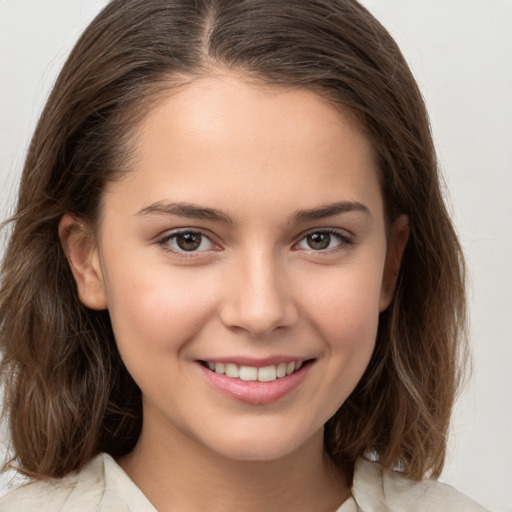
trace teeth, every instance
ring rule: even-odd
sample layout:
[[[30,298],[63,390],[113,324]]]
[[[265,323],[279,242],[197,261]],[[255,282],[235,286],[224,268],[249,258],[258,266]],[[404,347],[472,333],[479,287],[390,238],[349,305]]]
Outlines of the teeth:
[[[258,380],[261,382],[269,382],[273,381],[277,379],[277,374],[276,367],[277,366],[273,365],[272,366],[262,367],[258,369]]]
[[[276,374],[277,378],[281,378],[285,376],[286,376],[286,369],[287,365],[286,363],[282,363],[277,366]]]
[[[240,368],[239,375],[241,380],[248,381],[254,381],[258,380],[258,369],[254,367],[242,366]]]
[[[283,377],[290,375],[302,367],[303,361],[294,361],[287,363],[281,363],[277,365],[271,365],[264,367],[239,366],[232,363],[220,363],[206,362],[208,368],[216,373],[226,375],[227,377],[240,379],[244,381],[250,381],[271,382]]]
[[[229,363],[225,365],[225,375],[232,378],[239,378],[239,369],[237,365]]]

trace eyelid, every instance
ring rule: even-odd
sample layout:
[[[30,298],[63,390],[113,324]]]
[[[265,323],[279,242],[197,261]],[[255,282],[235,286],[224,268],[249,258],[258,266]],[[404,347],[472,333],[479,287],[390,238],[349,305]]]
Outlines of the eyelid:
[[[213,250],[221,250],[220,244],[216,241],[214,236],[204,229],[195,227],[187,227],[183,228],[179,228],[165,232],[164,234],[159,236],[156,241],[156,244],[162,247],[167,252],[176,256],[186,258],[190,258],[203,256]],[[186,234],[189,233],[198,234],[207,239],[214,247],[213,249],[209,249],[198,251],[189,251],[173,248],[169,244],[168,242],[175,237],[179,236],[181,234]]]
[[[320,253],[327,253],[339,250],[339,246],[346,247],[354,245],[355,243],[354,235],[345,229],[340,228],[328,227],[324,227],[320,228],[316,228],[310,229],[304,232],[298,237],[296,242],[293,244],[293,248],[297,250],[303,250],[307,251],[308,249],[302,249],[297,246],[308,236],[317,233],[326,233],[337,237],[342,241],[336,247],[329,249],[321,250],[309,249],[311,252]]]

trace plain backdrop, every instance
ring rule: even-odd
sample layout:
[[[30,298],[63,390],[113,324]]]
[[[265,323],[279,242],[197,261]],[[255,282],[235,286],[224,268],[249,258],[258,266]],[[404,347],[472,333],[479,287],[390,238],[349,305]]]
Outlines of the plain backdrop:
[[[512,0],[363,0],[363,2],[392,33],[413,69],[428,106],[441,164],[449,190],[448,198],[467,257],[470,273],[471,343],[474,361],[472,378],[457,405],[450,440],[448,461],[442,480],[455,486],[494,512],[512,512],[512,372],[509,367],[512,357]],[[0,0],[0,216],[3,220],[11,212],[25,152],[40,111],[58,71],[82,30],[107,1],[103,0]],[[7,491],[7,474],[0,481],[0,494]]]

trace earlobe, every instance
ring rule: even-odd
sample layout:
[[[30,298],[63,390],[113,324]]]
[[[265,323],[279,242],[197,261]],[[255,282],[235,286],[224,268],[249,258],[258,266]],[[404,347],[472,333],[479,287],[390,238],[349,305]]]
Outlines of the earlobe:
[[[59,225],[59,235],[61,243],[77,285],[78,294],[80,300],[83,304],[91,309],[98,310],[102,310],[107,308],[106,296],[98,251],[93,235],[89,227],[83,222],[69,214],[65,214],[61,219]]]
[[[391,303],[395,290],[403,255],[409,236],[409,219],[407,215],[400,215],[394,222],[390,231],[385,264],[384,268],[379,307],[380,312],[384,311]]]

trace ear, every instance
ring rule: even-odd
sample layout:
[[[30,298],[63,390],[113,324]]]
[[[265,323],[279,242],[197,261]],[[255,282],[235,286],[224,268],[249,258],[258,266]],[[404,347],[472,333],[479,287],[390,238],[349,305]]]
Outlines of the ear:
[[[91,229],[82,221],[66,213],[61,219],[59,225],[59,236],[65,254],[76,282],[80,301],[86,306],[95,310],[102,310],[107,308],[106,296],[100,262],[97,246]]]
[[[384,268],[379,307],[380,312],[384,311],[391,303],[395,290],[403,254],[409,237],[409,219],[407,215],[400,215],[394,222],[390,231],[386,259]]]

